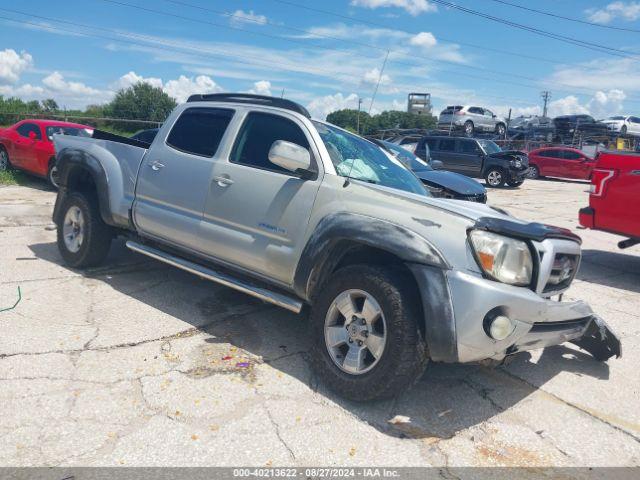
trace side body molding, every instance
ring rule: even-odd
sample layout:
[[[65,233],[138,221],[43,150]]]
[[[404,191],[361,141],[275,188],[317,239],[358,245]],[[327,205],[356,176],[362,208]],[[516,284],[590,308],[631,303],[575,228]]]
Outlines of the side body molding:
[[[342,212],[327,215],[319,222],[302,252],[294,278],[294,290],[302,299],[311,300],[315,288],[323,279],[325,275],[338,265],[351,248],[363,245],[383,250],[408,263],[427,265],[448,269],[448,264],[441,253],[425,238],[406,228],[389,222],[364,215]]]

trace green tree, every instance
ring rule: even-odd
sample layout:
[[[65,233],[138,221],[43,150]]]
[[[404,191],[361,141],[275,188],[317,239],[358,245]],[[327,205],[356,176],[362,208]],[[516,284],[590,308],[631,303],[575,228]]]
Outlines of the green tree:
[[[326,118],[327,122],[331,123],[347,130],[354,132],[358,132],[358,111],[353,109],[344,109],[330,113]],[[368,124],[371,122],[372,118],[368,113],[360,111],[359,115],[360,127],[360,133],[365,132],[368,128]]]
[[[105,112],[108,116],[118,118],[144,120],[150,121],[163,122],[176,106],[176,101],[168,95],[160,88],[151,86],[148,83],[140,82],[126,89],[123,89],[117,92],[115,98],[105,106]]]
[[[385,111],[379,114],[371,116],[364,112],[360,112],[360,133],[363,135],[370,135],[374,134],[380,130],[393,129],[405,129],[414,128],[427,129],[434,128],[436,124],[435,117],[426,115],[420,115],[399,111]],[[357,110],[345,109],[333,112],[327,116],[327,121],[340,127],[356,133],[357,126]]]
[[[50,98],[41,101],[41,108],[44,112],[49,113],[56,113],[59,109],[59,107],[57,103],[54,99]]]

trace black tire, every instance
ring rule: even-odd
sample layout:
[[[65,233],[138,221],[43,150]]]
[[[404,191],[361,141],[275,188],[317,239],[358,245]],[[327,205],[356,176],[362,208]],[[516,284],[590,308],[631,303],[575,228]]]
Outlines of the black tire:
[[[475,129],[474,123],[472,121],[468,120],[469,121],[466,121],[463,128],[465,135],[469,136],[469,137],[474,135]]]
[[[57,176],[58,172],[56,166],[56,159],[52,158],[49,163],[47,174],[47,181],[50,187],[55,190],[58,190],[59,186],[58,185],[58,181]]]
[[[621,127],[620,134],[622,135],[626,135],[628,130],[627,131],[627,127],[628,126],[624,125]]]
[[[533,165],[529,167],[528,178],[533,179],[537,179],[541,178],[539,168],[535,165]]]
[[[496,125],[495,133],[500,136],[502,137],[505,135],[506,131],[506,127],[504,124],[500,123]]]
[[[109,251],[113,235],[112,229],[104,223],[100,215],[97,198],[89,194],[80,192],[74,192],[67,195],[63,201],[57,225],[57,243],[59,251],[66,264],[74,268],[82,268],[96,266],[102,263]],[[79,209],[83,218],[83,238],[77,251],[70,250],[64,238],[64,231],[65,219],[69,210],[75,207]]]
[[[428,364],[427,348],[417,324],[420,315],[419,298],[409,277],[401,272],[381,267],[356,265],[343,268],[333,274],[324,285],[311,310],[311,320],[312,340],[311,359],[313,367],[329,388],[343,397],[357,401],[369,401],[396,396],[411,386],[418,380]],[[359,374],[347,373],[335,364],[329,353],[325,338],[325,319],[334,300],[342,293],[353,288],[369,293],[377,301],[384,315],[386,339],[384,349],[378,361],[368,371]]]
[[[501,168],[497,167],[490,167],[485,174],[485,181],[487,185],[492,188],[501,188],[505,186],[506,180],[506,176],[504,172]]]
[[[9,157],[8,153],[4,147],[4,146],[0,145],[0,171],[7,171],[12,170],[12,166]]]

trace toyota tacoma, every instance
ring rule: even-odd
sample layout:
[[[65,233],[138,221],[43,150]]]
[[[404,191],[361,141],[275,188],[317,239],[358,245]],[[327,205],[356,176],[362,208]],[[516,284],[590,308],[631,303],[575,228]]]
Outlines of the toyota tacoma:
[[[91,138],[55,136],[60,188],[54,210],[58,248],[66,264],[77,269],[102,263],[115,236],[126,236],[129,249],[298,313],[308,306],[310,313],[309,331],[312,364],[327,385],[345,397],[361,401],[393,396],[417,381],[429,362],[499,361],[514,353],[572,341],[602,362],[621,353],[620,342],[602,319],[583,301],[563,302],[557,298],[568,289],[580,265],[580,238],[565,229],[521,221],[485,205],[432,197],[415,175],[373,143],[330,124],[312,119],[304,107],[285,99],[242,94],[195,95],[174,110],[150,144],[96,130]]]

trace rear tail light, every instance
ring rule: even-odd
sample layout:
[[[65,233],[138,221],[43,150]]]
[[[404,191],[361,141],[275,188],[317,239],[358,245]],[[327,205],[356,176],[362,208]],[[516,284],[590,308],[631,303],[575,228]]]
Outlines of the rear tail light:
[[[592,183],[590,187],[590,195],[598,197],[604,196],[605,190],[609,180],[614,176],[615,172],[614,170],[594,169],[592,173]]]

